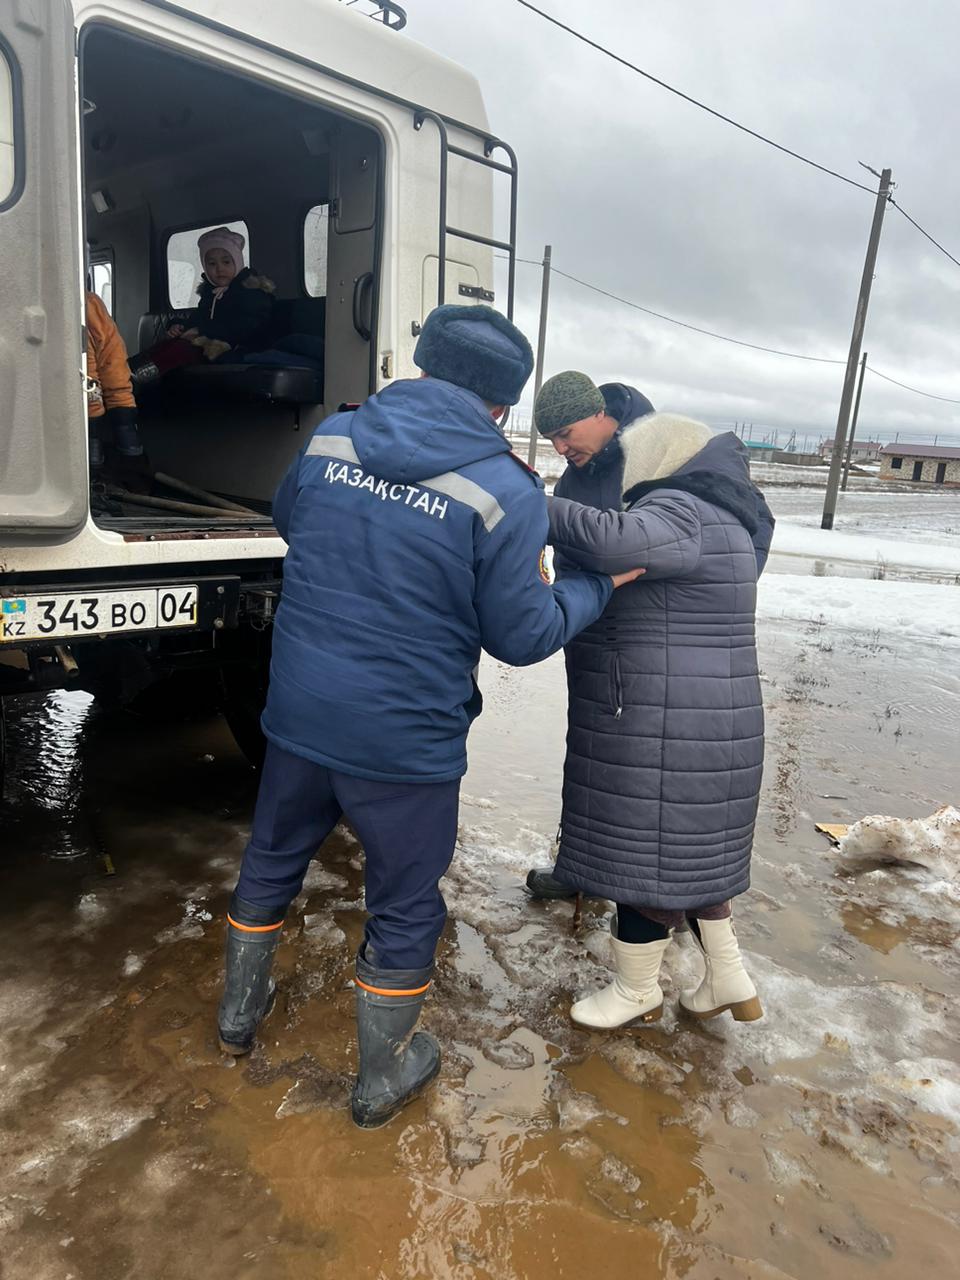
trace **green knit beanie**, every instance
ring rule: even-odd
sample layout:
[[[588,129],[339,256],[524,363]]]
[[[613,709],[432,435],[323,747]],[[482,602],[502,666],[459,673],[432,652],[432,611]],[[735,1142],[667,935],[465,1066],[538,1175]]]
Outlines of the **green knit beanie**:
[[[544,383],[537,397],[534,408],[534,419],[537,431],[548,438],[573,423],[605,411],[605,401],[600,391],[590,378],[582,372],[568,370],[553,376]]]

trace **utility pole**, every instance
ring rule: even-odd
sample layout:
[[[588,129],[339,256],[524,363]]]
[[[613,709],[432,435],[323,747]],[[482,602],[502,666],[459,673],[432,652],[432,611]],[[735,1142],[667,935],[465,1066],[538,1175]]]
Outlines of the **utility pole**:
[[[841,488],[845,492],[847,488],[859,411],[864,381],[866,364],[868,353],[864,352],[862,358],[847,448]]]
[[[552,246],[546,245],[544,250],[539,332],[535,372],[534,395],[534,405],[542,385],[546,338],[551,266]],[[536,469],[538,434],[535,423],[535,417],[531,417],[528,459],[529,466]]]
[[[821,527],[828,530],[833,528],[843,460],[843,453],[852,404],[869,300],[886,205],[892,188],[890,168],[882,170],[860,287],[835,434]]]

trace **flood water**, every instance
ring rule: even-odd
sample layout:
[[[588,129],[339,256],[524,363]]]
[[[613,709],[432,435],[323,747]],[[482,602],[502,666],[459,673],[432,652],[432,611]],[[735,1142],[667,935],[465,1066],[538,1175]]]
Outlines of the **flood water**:
[[[383,1131],[354,1128],[346,1105],[355,1058],[351,961],[363,927],[360,848],[345,829],[327,842],[289,916],[279,955],[280,1000],[252,1057],[236,1064],[214,1045],[224,912],[250,820],[254,780],[218,720],[169,727],[107,717],[82,693],[20,701],[8,719],[11,764],[5,792],[0,860],[0,1269],[3,1280],[114,1280],[201,1276],[212,1279],[565,1280],[587,1276],[853,1280],[954,1273],[960,1241],[958,1018],[960,886],[922,870],[845,864],[813,825],[877,812],[921,816],[957,797],[960,675],[955,657],[912,642],[780,623],[765,624],[761,649],[770,738],[751,892],[737,902],[738,931],[767,1013],[760,1023],[691,1025],[675,1015],[676,995],[697,965],[683,938],[670,949],[664,1022],[634,1033],[592,1034],[573,1028],[566,1015],[571,998],[606,980],[607,903],[588,904],[575,935],[570,904],[531,904],[521,887],[527,866],[546,863],[558,818],[565,700],[559,659],[524,672],[485,664],[486,710],[473,735],[457,860],[444,886],[451,914],[424,1023],[445,1046],[440,1083]]]

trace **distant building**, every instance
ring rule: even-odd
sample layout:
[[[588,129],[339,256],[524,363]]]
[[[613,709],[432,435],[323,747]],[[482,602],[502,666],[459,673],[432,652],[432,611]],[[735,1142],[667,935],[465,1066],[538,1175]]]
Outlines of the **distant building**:
[[[883,447],[881,442],[869,441],[862,441],[855,438],[851,456],[852,463],[875,462],[880,460]],[[834,445],[834,439],[820,443],[819,452],[821,459],[830,459],[833,453]]]
[[[822,460],[818,454],[808,454],[780,449],[776,446],[767,442],[743,441],[748,451],[750,462],[775,463],[796,466],[819,466]]]
[[[759,461],[771,461],[777,449],[775,445],[769,442],[761,442],[749,440],[742,440],[748,451],[751,459]]]
[[[881,451],[881,478],[898,479],[909,481],[960,486],[960,447],[933,445],[917,445],[906,443],[886,445]]]

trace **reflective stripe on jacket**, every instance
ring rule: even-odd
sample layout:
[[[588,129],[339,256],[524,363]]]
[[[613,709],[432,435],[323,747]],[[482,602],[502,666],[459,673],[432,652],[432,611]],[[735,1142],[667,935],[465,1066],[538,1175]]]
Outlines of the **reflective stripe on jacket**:
[[[514,666],[545,659],[598,617],[613,592],[607,576],[578,573],[551,587],[541,569],[548,524],[542,483],[516,459],[480,398],[440,379],[397,381],[353,412],[335,414],[322,423],[286,475],[274,500],[274,522],[289,546],[275,627],[270,689],[262,726],[269,739],[285,749],[355,776],[398,782],[448,781],[466,770],[466,735],[482,704],[475,674],[482,649]]]

